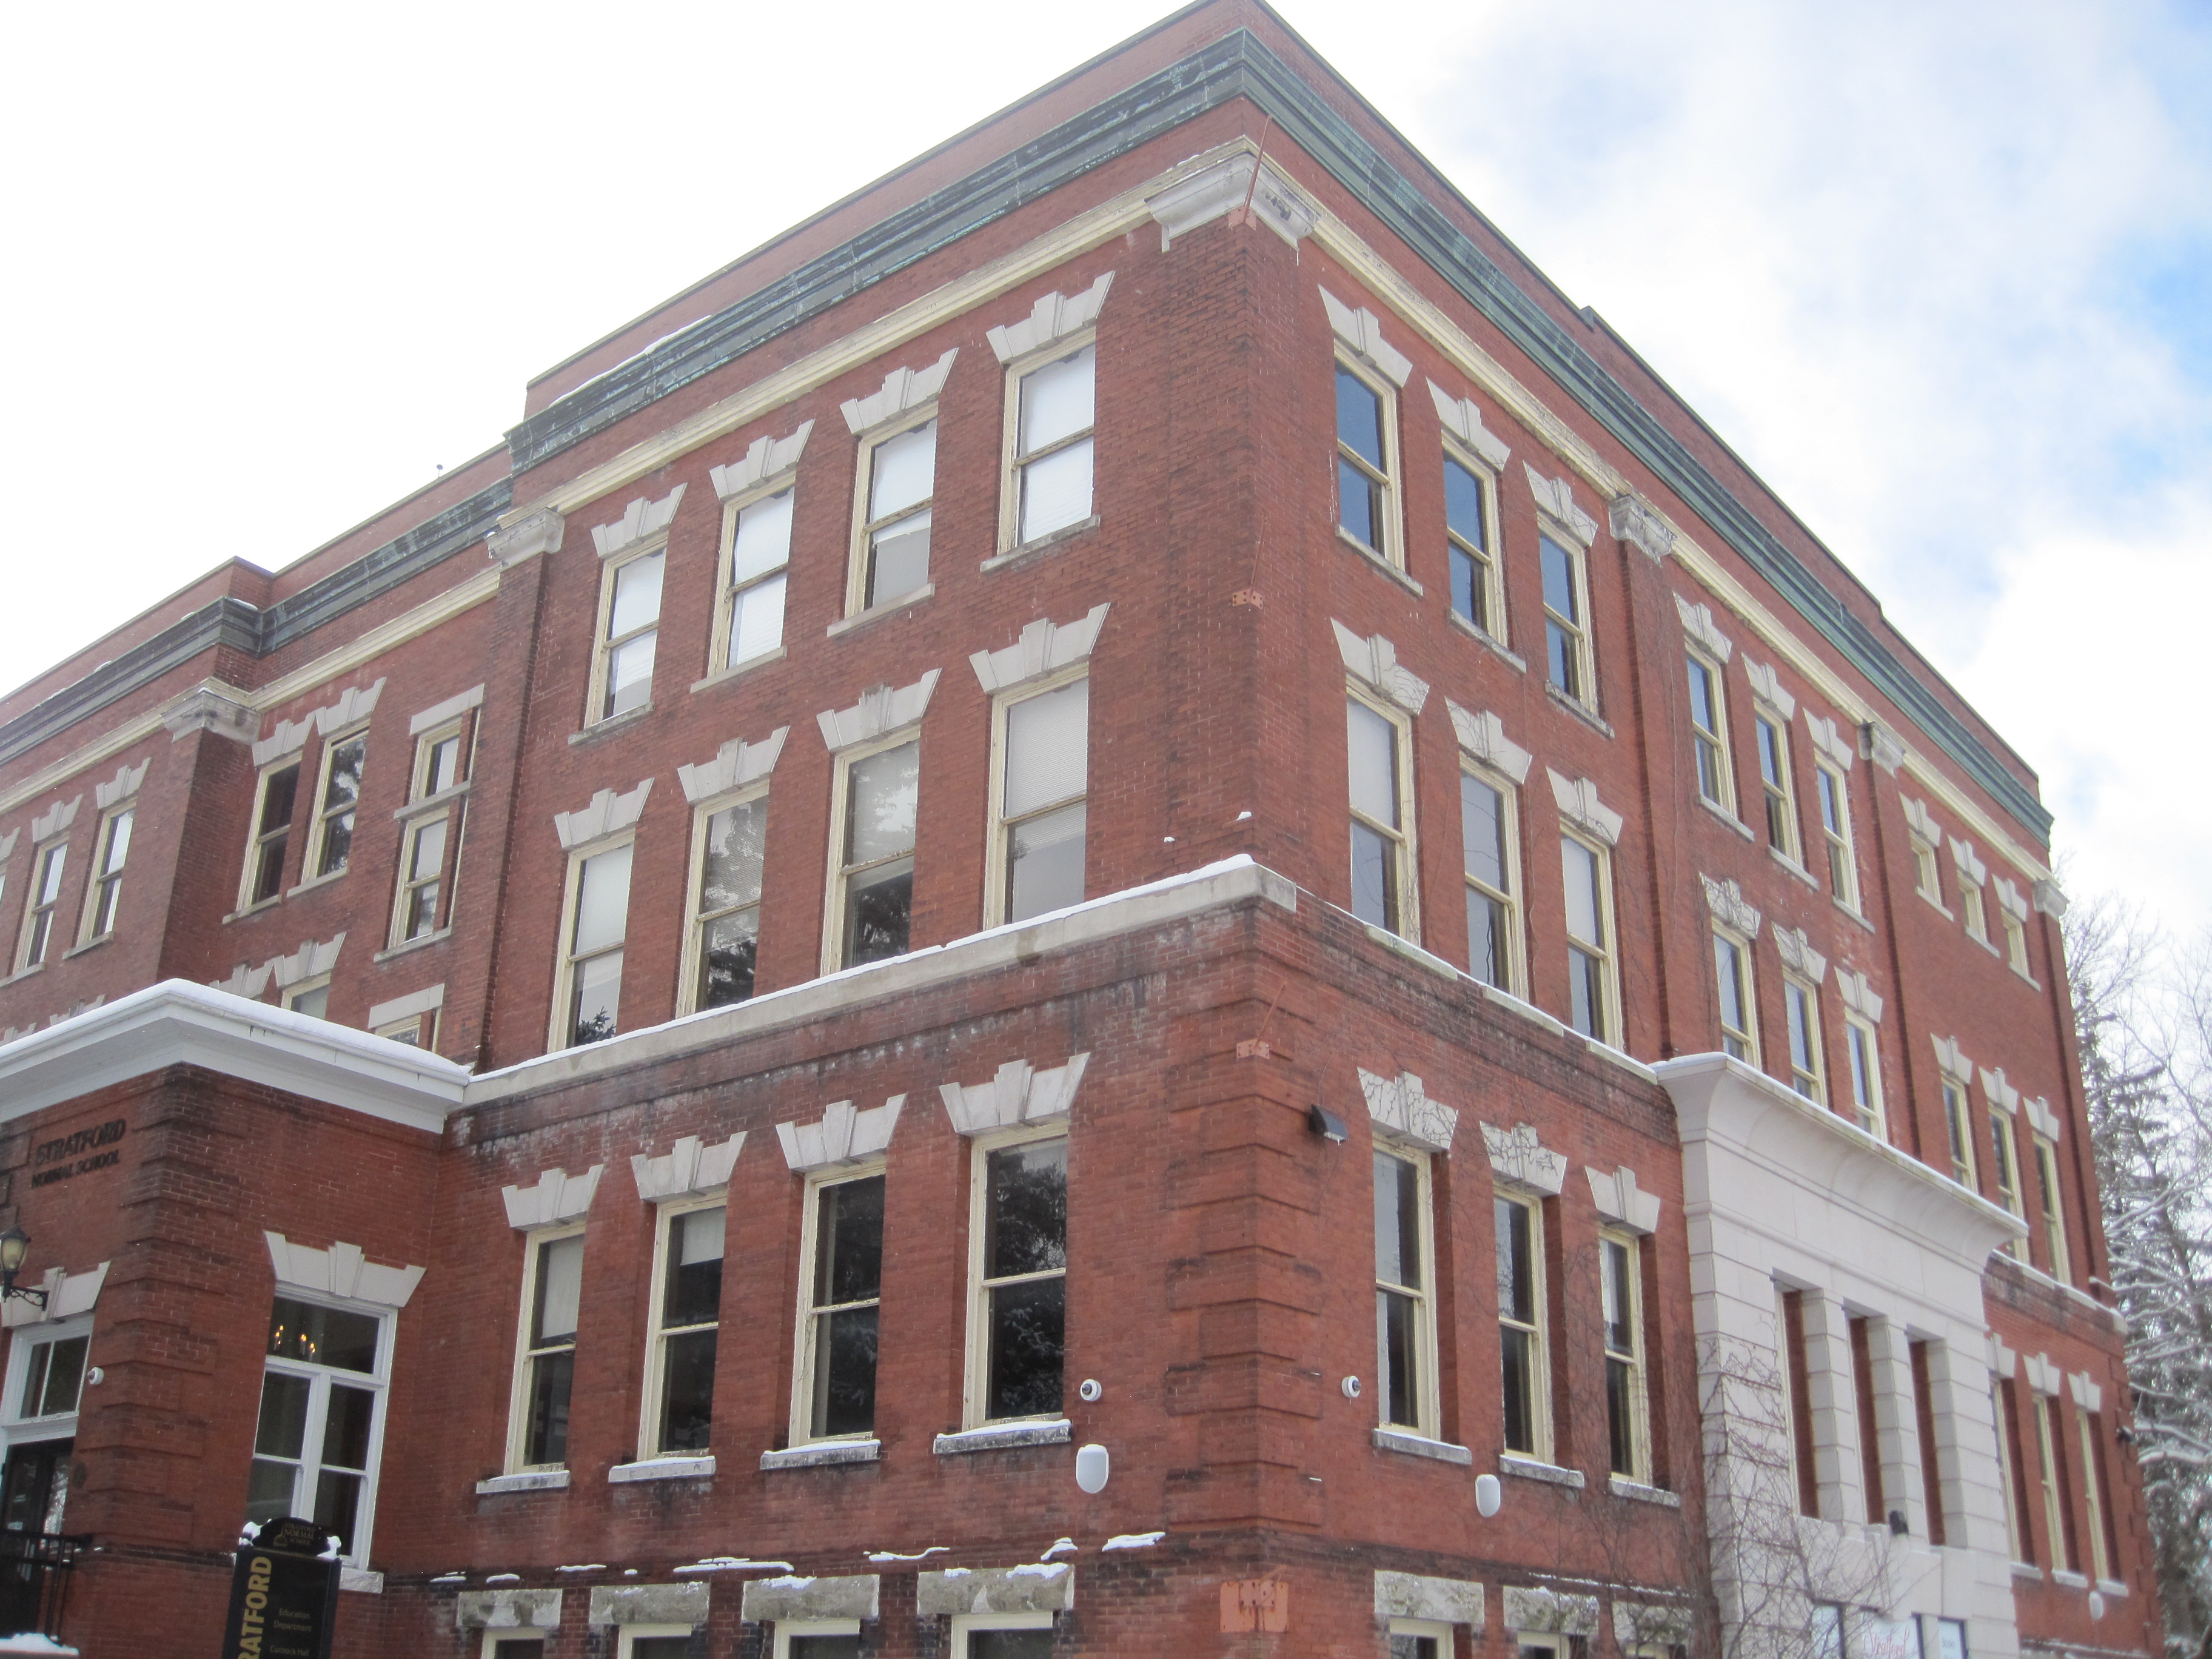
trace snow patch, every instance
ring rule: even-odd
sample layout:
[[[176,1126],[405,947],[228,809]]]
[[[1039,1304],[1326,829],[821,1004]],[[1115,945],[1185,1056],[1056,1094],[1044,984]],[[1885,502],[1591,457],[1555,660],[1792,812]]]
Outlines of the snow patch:
[[[1075,1553],[1078,1547],[1070,1538],[1063,1536],[1040,1553],[1040,1560],[1048,1561],[1057,1554]]]
[[[1157,1544],[1165,1536],[1164,1529],[1141,1534],[1122,1534],[1111,1537],[1101,1547],[1103,1551],[1122,1550],[1148,1547]]]
[[[865,1559],[872,1562],[915,1561],[926,1559],[928,1555],[938,1553],[947,1553],[949,1547],[932,1546],[913,1553],[904,1553],[885,1551],[869,1552]]]
[[[574,1573],[605,1571],[608,1564],[599,1563],[570,1565],[562,1565],[556,1568],[556,1571],[561,1573]]]
[[[679,1574],[747,1570],[774,1570],[789,1573],[793,1565],[787,1561],[766,1561],[732,1556],[703,1557],[699,1562],[673,1568],[673,1571]]]
[[[1028,1576],[1052,1578],[1063,1575],[1070,1570],[1070,1564],[1060,1562],[1041,1563],[1018,1565],[1009,1570],[1008,1577]]]
[[[487,1577],[484,1582],[488,1584],[508,1583],[520,1583],[521,1575],[507,1572],[490,1575]]]
[[[467,1577],[465,1571],[456,1571],[432,1577],[427,1582],[435,1584],[457,1583],[465,1583]]]

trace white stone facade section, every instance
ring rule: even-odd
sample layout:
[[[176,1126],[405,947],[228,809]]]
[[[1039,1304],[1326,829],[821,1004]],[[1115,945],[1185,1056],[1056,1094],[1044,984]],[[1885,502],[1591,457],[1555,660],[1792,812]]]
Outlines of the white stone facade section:
[[[1907,752],[1902,739],[1894,732],[1879,722],[1869,721],[1861,727],[1861,750],[1881,769],[1894,775],[1902,765]]]
[[[142,761],[135,768],[125,763],[111,780],[94,784],[95,808],[103,811],[136,796],[142,786],[150,763],[150,758]]]
[[[271,963],[258,964],[239,963],[226,979],[208,982],[210,988],[250,1000],[258,1000],[265,991],[270,975]]]
[[[779,758],[790,728],[787,726],[779,727],[761,743],[750,744],[735,738],[724,742],[712,760],[695,765],[679,764],[676,771],[688,803],[695,804],[739,789],[770,774]]]
[[[1746,899],[1735,878],[1717,879],[1701,873],[1700,877],[1712,918],[1749,940],[1756,939],[1763,919],[1760,911]]]
[[[2034,881],[2032,889],[2032,897],[2034,909],[2056,920],[2063,921],[2069,908],[2069,899],[2055,880],[2045,878]]]
[[[387,678],[381,677],[368,687],[349,687],[336,702],[317,708],[312,715],[318,736],[325,737],[368,719],[379,702]]]
[[[1332,627],[1345,670],[1388,701],[1417,715],[1424,707],[1431,689],[1429,683],[1399,664],[1394,643],[1380,634],[1364,638],[1340,622],[1332,619]]]
[[[0,1304],[0,1328],[13,1328],[70,1319],[94,1310],[110,1263],[104,1261],[88,1272],[71,1274],[60,1267],[47,1268],[40,1283],[46,1301],[41,1305],[21,1296],[11,1296]]]
[[[2022,1376],[2028,1385],[2034,1392],[2056,1398],[2063,1392],[2063,1378],[2060,1369],[2053,1364],[2046,1352],[2024,1355],[2022,1358]]]
[[[1072,295],[1055,291],[1038,297],[1028,316],[1015,324],[988,329],[987,338],[1000,362],[1008,362],[1094,325],[1111,286],[1115,273],[1109,270],[1097,278],[1089,288]]]
[[[2062,1139],[2063,1126],[2062,1121],[2051,1109],[2045,1097],[2023,1098],[2023,1109],[2035,1133],[2055,1145]]]
[[[1422,1078],[1410,1072],[1401,1072],[1395,1078],[1386,1078],[1360,1068],[1358,1076],[1371,1122],[1394,1138],[1431,1152],[1450,1153],[1460,1114],[1458,1109],[1429,1097]]]
[[[1817,986],[1825,981],[1827,966],[1827,958],[1812,945],[1805,930],[1802,928],[1785,928],[1777,922],[1771,926],[1771,933],[1778,951],[1788,970]]]
[[[1540,510],[1585,550],[1594,543],[1598,529],[1597,520],[1574,501],[1571,483],[1565,477],[1547,478],[1532,465],[1523,464],[1532,495]]]
[[[957,356],[958,347],[948,349],[935,362],[919,369],[904,367],[892,370],[885,378],[880,390],[865,398],[845,400],[840,407],[848,427],[854,435],[863,434],[938,398]]]
[[[640,1153],[632,1155],[631,1166],[641,1200],[651,1202],[709,1194],[726,1188],[746,1136],[741,1130],[722,1142],[708,1145],[695,1135],[678,1138],[669,1152],[658,1156]]]
[[[565,520],[560,513],[546,508],[529,513],[515,521],[495,530],[487,538],[487,552],[490,561],[504,570],[537,556],[559,551],[564,539]]]
[[[1867,975],[1856,970],[1838,968],[1836,971],[1838,990],[1845,1007],[1875,1025],[1881,1024],[1886,1000],[1873,990]]]
[[[2029,898],[2013,882],[2003,877],[1998,877],[1993,885],[1999,909],[2017,922],[2024,926],[2029,913]]]
[[[404,1308],[426,1271],[422,1266],[387,1267],[368,1261],[360,1246],[336,1241],[325,1250],[292,1243],[279,1232],[264,1231],[277,1285],[394,1309]]]
[[[1796,716],[1796,698],[1781,684],[1773,666],[1747,659],[1743,665],[1754,702],[1778,716],[1784,726]]]
[[[1448,698],[1446,705],[1460,748],[1471,757],[1511,779],[1516,785],[1524,784],[1533,761],[1532,754],[1506,737],[1501,719],[1492,711],[1466,709]]]
[[[1693,603],[1677,592],[1674,598],[1685,633],[1722,665],[1727,664],[1732,657],[1735,643],[1718,628],[1709,605],[1703,603]]]
[[[1515,1633],[1546,1633],[1586,1637],[1595,1636],[1599,1628],[1599,1599],[1596,1595],[1558,1592],[1547,1588],[1506,1586],[1502,1590],[1502,1621],[1505,1629]]]
[[[1479,1636],[1485,1626],[1485,1586],[1480,1581],[1468,1581],[1378,1570],[1373,1572],[1373,1607],[1376,1623],[1385,1625],[1395,1618],[1465,1626]]]
[[[1557,807],[1565,818],[1608,848],[1616,846],[1625,821],[1622,815],[1603,805],[1594,781],[1586,776],[1571,781],[1555,769],[1547,769]]]
[[[1931,1037],[1939,1068],[1946,1075],[1964,1086],[1971,1086],[1976,1067],[1973,1061],[1965,1054],[1956,1037]]]
[[[1816,753],[1839,771],[1848,775],[1853,769],[1857,757],[1856,750],[1833,720],[1814,714],[1808,708],[1803,718],[1809,739]]]
[[[1507,1131],[1485,1122],[1481,1127],[1494,1180],[1519,1189],[1556,1197],[1564,1188],[1569,1163],[1563,1154],[1543,1146],[1534,1127],[1524,1122]]]
[[[251,746],[258,732],[261,715],[241,699],[246,695],[212,679],[190,690],[164,707],[161,712],[162,725],[174,742],[194,732],[206,732],[228,740]]]
[[[12,854],[21,834],[19,830],[12,830],[0,836],[0,864],[3,864]]]
[[[532,1630],[550,1632],[557,1630],[561,1621],[563,1591],[550,1588],[508,1588],[474,1591],[464,1590],[456,1594],[456,1627],[464,1633],[489,1630]]]
[[[1402,389],[1412,374],[1413,362],[1382,337],[1381,320],[1370,309],[1351,307],[1322,288],[1318,291],[1335,335],[1351,352]]]
[[[1067,1118],[1091,1056],[1088,1051],[1074,1054],[1060,1066],[1039,1070],[1024,1059],[1001,1063],[991,1081],[970,1086],[950,1082],[940,1085],[939,1094],[954,1131],[964,1136],[976,1136],[1005,1128]]]
[[[506,1186],[501,1192],[510,1227],[521,1230],[564,1224],[583,1217],[589,1210],[605,1166],[595,1164],[581,1175],[571,1176],[559,1166],[543,1170],[536,1182],[529,1186]]]
[[[2101,1412],[2103,1394],[2102,1387],[2086,1371],[2081,1373],[2068,1374],[2067,1380],[2069,1391],[2078,1408],[2086,1413],[2094,1413]]]
[[[906,1097],[903,1093],[890,1097],[881,1107],[857,1110],[849,1100],[830,1103],[817,1123],[779,1122],[776,1132],[789,1169],[796,1174],[858,1162],[886,1152]]]
[[[266,965],[280,991],[332,973],[348,934],[342,931],[326,941],[302,943],[295,951],[274,958]]]
[[[1917,798],[1900,797],[1908,827],[1914,836],[1932,848],[1940,848],[1944,839],[1943,834],[1925,802]]]
[[[1174,240],[1218,218],[1248,210],[1252,217],[1293,247],[1314,229],[1317,216],[1300,190],[1284,175],[1249,153],[1242,153],[1208,165],[1146,199],[1146,209],[1161,228],[1162,252],[1170,251]]]
[[[2019,1090],[2008,1080],[2002,1067],[1980,1070],[1980,1078],[1985,1097],[1992,1109],[2003,1111],[2008,1115],[2016,1115],[2020,1109],[2021,1097]]]
[[[1672,555],[1676,539],[1675,533],[1647,501],[1632,493],[1615,497],[1608,504],[1607,515],[1609,532],[1617,539],[1635,546],[1656,562]]]
[[[1485,428],[1480,409],[1471,398],[1455,398],[1431,380],[1428,383],[1435,409],[1444,428],[1492,468],[1502,471],[1510,459],[1510,450],[1503,440]]]
[[[1039,678],[1088,659],[1094,648],[1111,605],[1103,601],[1069,624],[1056,624],[1043,617],[1024,624],[1015,643],[998,650],[978,650],[968,659],[984,692],[990,695]]]
[[[709,479],[720,500],[726,501],[793,470],[799,463],[815,423],[810,418],[785,437],[777,440],[765,435],[755,439],[738,462],[709,468]]]
[[[469,710],[481,706],[485,690],[485,684],[480,684],[424,708],[410,717],[409,730],[410,738],[416,737],[440,726]]]
[[[942,671],[933,667],[910,685],[896,688],[879,684],[865,690],[854,704],[844,709],[822,711],[817,717],[825,744],[833,751],[865,743],[886,733],[918,722],[922,719]]]
[[[599,790],[585,807],[571,811],[554,813],[554,826],[562,850],[574,850],[633,827],[640,820],[655,780],[648,776],[629,790],[618,794],[610,787]]]
[[[1640,1190],[1635,1171],[1626,1165],[1607,1172],[1587,1166],[1584,1170],[1591,1188],[1594,1205],[1601,1217],[1621,1228],[1647,1237],[1657,1232],[1663,1203],[1657,1195]]]
[[[1966,839],[1952,838],[1949,844],[1954,862],[1962,880],[1971,885],[1980,886],[1986,881],[1988,874],[1986,864],[1978,856],[1972,842]]]
[[[923,1571],[917,1577],[917,1611],[924,1619],[964,1614],[1063,1612],[1073,1605],[1073,1568],[1066,1562],[1054,1562],[1009,1568],[984,1568]]]
[[[70,828],[73,824],[83,798],[81,793],[65,802],[57,801],[32,819],[30,828],[33,844],[40,843]]]
[[[621,518],[611,523],[592,527],[592,533],[596,550],[602,560],[619,555],[666,532],[680,504],[688,484],[681,483],[657,501],[641,496],[630,501]]]

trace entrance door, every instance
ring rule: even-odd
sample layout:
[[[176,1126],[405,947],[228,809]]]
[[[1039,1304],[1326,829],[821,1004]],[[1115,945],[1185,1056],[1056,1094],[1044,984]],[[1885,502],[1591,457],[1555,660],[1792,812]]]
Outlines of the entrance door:
[[[0,1529],[9,1534],[52,1534],[60,1532],[65,1507],[73,1439],[60,1438],[20,1444],[10,1449],[0,1474]],[[42,1594],[50,1568],[37,1545],[27,1540],[21,1545],[0,1540],[0,1632],[18,1633],[38,1631],[41,1626]]]

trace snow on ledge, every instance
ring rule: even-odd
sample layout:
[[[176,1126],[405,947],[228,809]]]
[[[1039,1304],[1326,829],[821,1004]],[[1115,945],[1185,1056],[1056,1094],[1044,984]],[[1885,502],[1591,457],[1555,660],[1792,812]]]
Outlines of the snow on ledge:
[[[1164,1529],[1146,1533],[1114,1535],[1101,1547],[1103,1551],[1110,1551],[1147,1547],[1158,1544],[1166,1534]]]

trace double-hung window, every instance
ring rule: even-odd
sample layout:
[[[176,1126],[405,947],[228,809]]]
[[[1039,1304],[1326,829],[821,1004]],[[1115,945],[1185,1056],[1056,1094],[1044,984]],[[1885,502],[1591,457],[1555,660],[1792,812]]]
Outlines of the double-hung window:
[[[840,1170],[810,1180],[800,1281],[802,1286],[790,1441],[795,1446],[817,1441],[870,1437],[874,1431],[886,1177],[879,1168],[873,1171]]]
[[[342,873],[349,866],[366,752],[367,730],[358,729],[327,738],[323,747],[314,820],[311,826],[306,879],[318,879]]]
[[[0,1489],[0,1527],[9,1531],[54,1534],[64,1530],[80,1397],[85,1382],[90,1333],[88,1318],[17,1327],[12,1340],[0,1424],[8,1452],[4,1487]]]
[[[2017,896],[2016,890],[1999,880],[1999,917],[2004,936],[2004,953],[2009,968],[2023,977],[2032,978],[2026,932],[2024,906],[2009,902]]]
[[[910,734],[888,746],[838,759],[833,787],[837,793],[824,972],[903,955],[908,949],[913,908],[920,739]]]
[[[1967,934],[1977,941],[1986,945],[1990,944],[1988,932],[1984,890],[1980,878],[1982,866],[1960,860],[1959,865],[1962,923]]]
[[[1754,710],[1754,722],[1764,802],[1765,823],[1768,842],[1775,852],[1793,863],[1800,862],[1797,822],[1786,723],[1764,709]]]
[[[850,615],[920,594],[928,585],[938,422],[933,404],[921,419],[863,440],[860,464],[860,489],[852,587],[847,605]]]
[[[1500,1193],[1494,1196],[1497,1291],[1502,1366],[1501,1387],[1504,1451],[1548,1463],[1552,1459],[1547,1307],[1544,1283],[1543,1211],[1537,1200]]]
[[[1703,799],[1733,817],[1734,811],[1733,779],[1727,731],[1723,673],[1718,667],[1694,651],[1687,655],[1690,720],[1698,793]]]
[[[1723,1052],[1755,1067],[1759,1064],[1753,973],[1750,947],[1745,940],[1727,930],[1715,929],[1713,936],[1722,1042]]]
[[[542,1231],[527,1235],[518,1351],[514,1382],[507,1465],[509,1473],[562,1468],[567,1465],[585,1240],[582,1229]]]
[[[1827,1098],[1824,1044],[1820,1016],[1818,993],[1810,983],[1787,974],[1784,981],[1784,996],[1790,1048],[1790,1083],[1798,1093],[1814,1102],[1825,1103]]]
[[[1089,693],[1087,676],[1000,700],[995,708],[1000,775],[995,788],[990,874],[993,896],[986,925],[1018,921],[1082,902],[1085,893]]]
[[[1066,1347],[1067,1234],[1067,1136],[1055,1131],[977,1141],[972,1156],[968,1403],[965,1416],[969,1427],[1003,1420],[1057,1418],[1062,1412]]]
[[[663,594],[666,546],[665,543],[604,562],[591,702],[587,725],[647,708],[650,704]]]
[[[782,647],[787,586],[795,501],[795,485],[787,482],[732,501],[724,508],[721,611],[710,672],[736,668],[772,654]]]
[[[1010,551],[1085,522],[1092,516],[1097,350],[1094,340],[1073,343],[1064,339],[1010,366],[1007,379],[1006,446],[1000,550]]]
[[[2017,1148],[2016,1132],[2010,1115],[2001,1109],[1991,1109],[1990,1117],[1993,1182],[1999,1203],[2006,1212],[2023,1221],[2027,1220]],[[2007,1240],[2002,1249],[2017,1261],[2026,1261],[2030,1259],[2025,1237]]]
[[[1347,745],[1350,799],[1351,908],[1358,920],[1410,939],[1419,939],[1418,910],[1412,834],[1410,730],[1407,724],[1353,691],[1347,697]]]
[[[1490,472],[1446,441],[1443,459],[1446,535],[1449,555],[1452,611],[1501,645],[1508,642],[1502,580],[1495,550],[1499,542],[1495,511],[1495,482]]]
[[[2056,1570],[2077,1571],[2077,1557],[2065,1485],[2067,1474],[2061,1458],[2062,1440],[2056,1421],[2059,1407],[2057,1398],[2033,1390],[2033,1410],[2041,1467],[2040,1495],[2051,1565]]]
[[[605,1040],[617,1032],[634,845],[627,841],[600,849],[571,854],[550,1047],[556,1049]]]
[[[1610,1473],[1628,1480],[1648,1484],[1650,1477],[1649,1413],[1641,1304],[1640,1243],[1634,1236],[1606,1232],[1600,1235],[1602,1317]]]
[[[1858,881],[1846,778],[1842,771],[1826,763],[1815,763],[1815,780],[1832,892],[1837,902],[1856,913],[1860,908]]]
[[[2092,1580],[2110,1581],[2117,1553],[2115,1519],[2111,1504],[2100,1413],[2085,1410],[2075,1414],[2082,1465],[2084,1499]]]
[[[1976,1185],[1969,1104],[1966,1084],[1954,1078],[1946,1077],[1942,1083],[1942,1103],[1951,1162],[1951,1174],[1955,1181],[1972,1190]]]
[[[81,934],[82,942],[88,943],[110,936],[115,931],[123,874],[127,860],[135,817],[135,807],[126,805],[112,809],[101,820],[95,836],[93,869]]]
[[[1377,1144],[1373,1152],[1375,1217],[1377,1411],[1381,1427],[1401,1429],[1431,1439],[1438,1437],[1437,1348],[1428,1154],[1415,1150]]]
[[[2030,1135],[2040,1196],[2042,1228],[2051,1277],[2063,1283],[2073,1283],[2055,1146],[2041,1134]]]
[[[648,1347],[639,1449],[641,1457],[705,1454],[709,1449],[723,1271],[726,1207],[719,1199],[706,1202],[663,1205],[658,1219],[654,1276],[648,1313]]]
[[[1398,439],[1395,392],[1387,380],[1339,356],[1334,364],[1337,493],[1340,531],[1362,549],[1395,566],[1402,566],[1396,485]]]
[[[686,993],[679,1006],[684,1012],[744,1002],[754,994],[763,890],[768,792],[763,785],[749,794],[720,804],[711,801],[698,807],[695,823],[690,927],[687,942]]]
[[[1844,1023],[1852,1113],[1859,1127],[1879,1139],[1887,1139],[1886,1115],[1882,1091],[1878,1032],[1873,1023],[1856,1012],[1846,1012]]]
[[[404,812],[398,876],[389,942],[392,947],[433,937],[449,927],[469,777],[471,722],[466,718],[418,735],[408,805]]]
[[[1521,921],[1516,895],[1520,891],[1516,790],[1502,778],[1463,765],[1461,778],[1463,854],[1471,972],[1476,979],[1517,995],[1522,993]]]
[[[2011,1377],[1993,1377],[1991,1393],[1997,1447],[2000,1484],[2005,1502],[2010,1559],[2027,1564],[2033,1560],[2028,1507],[2029,1498],[2023,1475],[2022,1436],[2018,1408],[2018,1384]]]
[[[1589,631],[1587,571],[1583,550],[1547,526],[1539,531],[1539,554],[1547,631],[1547,670],[1549,684],[1573,702],[1595,710],[1596,703],[1593,657]]]
[[[38,848],[33,855],[33,875],[15,967],[19,972],[45,963],[51,949],[60,905],[68,847],[66,840],[58,839]]]
[[[245,1518],[261,1523],[291,1515],[310,1519],[319,1530],[338,1537],[340,1556],[349,1565],[367,1566],[389,1371],[391,1321],[366,1311],[280,1295],[272,1309]]]
[[[282,1006],[314,1018],[327,1019],[331,977],[326,974],[295,985],[283,993]]]
[[[295,758],[267,767],[260,775],[257,786],[252,834],[248,848],[238,907],[241,911],[277,897],[282,893],[301,768]]]
[[[1620,1036],[1614,958],[1609,856],[1604,850],[1571,833],[1562,833],[1561,846],[1567,940],[1570,1024],[1583,1035],[1618,1046]]]

